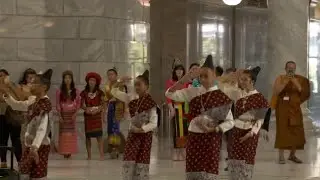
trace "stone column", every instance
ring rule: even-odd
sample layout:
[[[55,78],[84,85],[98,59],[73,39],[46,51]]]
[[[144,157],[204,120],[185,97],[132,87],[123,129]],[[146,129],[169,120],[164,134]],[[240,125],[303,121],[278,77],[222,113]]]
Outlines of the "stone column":
[[[293,0],[269,0],[269,11],[268,40],[268,52],[269,58],[268,69],[268,82],[270,86],[269,89],[269,98],[272,94],[272,87],[276,77],[280,74],[284,74],[284,69],[286,61],[292,61],[296,62],[297,68],[297,73],[307,77],[308,75],[308,34],[309,12],[309,1]],[[313,131],[312,123],[306,114],[308,114],[307,105],[303,104],[303,110],[305,119],[304,125],[307,136]]]
[[[309,11],[309,1],[295,0],[269,0],[269,21],[268,32],[269,36],[268,45],[269,43],[268,52],[268,57],[269,61],[268,66],[268,82],[270,86],[269,97],[271,97],[271,88],[275,80],[276,76],[284,72],[284,68],[286,61],[292,61],[296,62],[297,66],[297,73],[304,76],[308,76],[308,62],[307,58],[308,54],[308,33]]]
[[[174,58],[178,58],[186,65],[187,51],[187,0],[151,0],[150,19],[150,60],[151,92],[153,96],[157,102],[164,102],[165,81],[170,78],[172,69],[172,63]]]

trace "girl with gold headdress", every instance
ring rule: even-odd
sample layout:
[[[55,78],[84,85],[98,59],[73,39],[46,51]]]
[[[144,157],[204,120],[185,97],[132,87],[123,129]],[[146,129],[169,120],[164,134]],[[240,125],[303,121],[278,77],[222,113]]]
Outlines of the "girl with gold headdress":
[[[65,157],[63,158],[70,158],[72,154],[76,153],[78,144],[77,141],[76,122],[76,118],[77,112],[81,105],[81,99],[79,91],[75,87],[73,77],[73,73],[70,71],[65,71],[62,75],[62,83],[60,87],[56,92],[56,109],[58,113],[60,119],[59,128],[59,153]]]
[[[131,119],[130,129],[125,148],[124,157],[123,172],[122,176],[124,180],[132,179],[139,180],[149,180],[149,168],[153,129],[154,131],[157,126],[158,117],[157,112],[157,105],[148,92],[149,86],[149,71],[145,71],[142,75],[137,76],[134,83],[135,92],[136,92],[139,98],[129,96],[129,95],[119,90],[119,86],[132,78],[125,77],[121,78],[119,83],[115,84],[113,90],[112,88],[111,94],[115,97],[128,105]]]
[[[105,87],[105,101],[107,105],[106,108],[106,114],[105,118],[107,123],[107,128],[108,140],[107,138],[108,147],[107,152],[111,154],[111,158],[118,158],[120,152],[123,152],[123,150],[125,139],[123,135],[120,131],[120,123],[124,118],[125,108],[125,104],[114,97],[111,93],[112,86],[116,83],[117,83],[118,77],[118,73],[115,67],[107,71],[108,81],[107,85]],[[125,85],[122,86],[118,88],[123,92],[127,93],[127,88]]]
[[[173,126],[173,139],[174,151],[172,155],[172,159],[175,161],[180,160],[184,160],[185,158],[185,151],[184,153],[185,148],[187,131],[188,125],[187,126],[188,119],[187,115],[186,115],[188,111],[188,104],[183,102],[176,101],[169,98],[167,98],[167,102],[169,109],[170,119],[172,120]],[[176,60],[175,59],[173,65],[172,78],[167,81],[166,83],[166,87],[169,88],[172,86],[182,78],[185,74],[185,68]],[[181,89],[188,88],[189,84],[189,82],[185,82],[185,83],[179,85],[179,89]]]

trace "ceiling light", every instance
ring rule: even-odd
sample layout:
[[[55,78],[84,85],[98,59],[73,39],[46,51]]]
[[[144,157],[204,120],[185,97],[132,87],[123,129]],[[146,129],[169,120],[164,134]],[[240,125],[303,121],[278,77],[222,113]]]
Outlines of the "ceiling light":
[[[233,6],[240,4],[242,0],[223,0],[223,1],[226,5]]]

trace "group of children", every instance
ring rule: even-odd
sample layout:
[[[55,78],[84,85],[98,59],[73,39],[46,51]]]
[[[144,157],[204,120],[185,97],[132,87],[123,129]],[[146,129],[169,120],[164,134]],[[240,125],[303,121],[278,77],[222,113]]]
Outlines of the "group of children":
[[[229,132],[228,150],[228,163],[231,180],[248,180],[252,178],[253,168],[258,140],[258,134],[269,106],[267,100],[253,87],[260,69],[259,67],[253,69],[236,72],[220,77],[218,84],[212,58],[210,54],[201,68],[194,68],[172,85],[165,94],[169,98],[177,102],[188,102],[190,121],[187,128],[187,137],[182,139],[178,147],[186,143],[186,180],[205,180],[218,179],[218,174],[222,136],[224,132]],[[135,97],[129,96],[124,88],[126,83],[132,79],[128,77],[123,77],[108,86],[109,113],[115,113],[115,110],[119,110],[119,101],[121,113],[128,106],[130,119],[130,130],[125,145],[124,151],[123,180],[144,180],[149,179],[149,168],[152,139],[152,132],[157,126],[158,116],[156,103],[148,92],[149,86],[149,72],[147,71],[141,75],[137,76],[134,81]],[[27,130],[25,134],[25,147],[20,165],[21,179],[46,179],[47,173],[48,158],[50,150],[50,140],[49,136],[51,123],[49,117],[52,106],[47,94],[51,83],[52,70],[48,69],[45,73],[37,75],[30,92],[35,96],[35,100],[31,105],[14,99],[5,86],[7,80],[3,81],[2,88],[3,98],[13,109],[27,112],[25,116],[28,121]],[[102,131],[101,126],[103,113],[95,113],[103,111],[100,101],[106,101],[98,94],[101,77],[94,73],[89,73],[86,78],[88,85],[86,91],[81,92],[82,107],[85,111],[85,126],[87,140],[93,137],[97,137],[101,156],[103,158],[101,135]],[[110,151],[117,151],[120,144],[119,129],[118,121],[114,121],[116,114],[105,118],[111,123],[109,144],[112,145]],[[187,82],[191,82],[194,78],[199,80],[199,85],[186,88],[180,87]],[[88,150],[91,145],[90,141],[86,141]],[[233,104],[235,111],[230,110]],[[88,159],[92,152],[88,151]]]
[[[228,161],[229,179],[234,180],[247,180],[252,179],[253,169],[258,142],[259,132],[264,122],[266,114],[269,109],[268,101],[254,87],[260,68],[258,67],[248,70],[241,70],[224,75],[218,78],[216,73],[216,69],[213,64],[212,57],[209,55],[201,68],[190,69],[188,73],[167,89],[166,96],[176,102],[188,102],[189,106],[189,121],[186,149],[186,179],[191,180],[201,180],[218,179],[218,173],[222,138],[222,134],[228,132]],[[182,88],[183,84],[193,81],[195,79],[199,80],[201,87],[192,86],[187,88]]]

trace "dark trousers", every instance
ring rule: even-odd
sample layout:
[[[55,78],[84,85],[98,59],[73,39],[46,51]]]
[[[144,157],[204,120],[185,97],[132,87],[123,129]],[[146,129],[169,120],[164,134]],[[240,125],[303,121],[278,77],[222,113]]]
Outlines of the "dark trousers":
[[[7,121],[4,115],[0,115],[0,146],[8,146],[9,135],[12,142],[12,146],[14,147],[14,153],[17,161],[20,162],[20,161],[22,154],[22,147],[20,138],[21,126],[13,125],[7,122]],[[6,157],[7,153],[7,150],[0,149],[0,154],[1,162],[5,162],[7,161]]]

